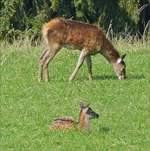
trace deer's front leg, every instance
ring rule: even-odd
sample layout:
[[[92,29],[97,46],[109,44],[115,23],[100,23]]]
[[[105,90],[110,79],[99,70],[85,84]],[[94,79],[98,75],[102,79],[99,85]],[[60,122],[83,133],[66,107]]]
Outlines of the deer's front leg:
[[[69,81],[72,81],[75,77],[79,69],[82,65],[86,56],[87,56],[87,51],[84,49],[82,50],[80,55],[76,66],[75,69],[71,75],[69,79]]]
[[[86,59],[85,57],[88,69],[88,74],[89,80],[92,80],[93,79],[92,74],[92,63],[91,56],[89,54],[87,57],[86,55]]]

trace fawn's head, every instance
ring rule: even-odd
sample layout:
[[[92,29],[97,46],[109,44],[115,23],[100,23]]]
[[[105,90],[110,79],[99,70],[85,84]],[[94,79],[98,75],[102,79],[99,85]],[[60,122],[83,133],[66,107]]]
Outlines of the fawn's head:
[[[86,118],[91,119],[98,118],[99,116],[99,114],[93,111],[89,106],[90,105],[85,105],[85,104],[81,102],[80,104],[80,108],[81,108],[80,114],[84,115]]]
[[[113,66],[117,76],[119,80],[125,79],[126,77],[126,67],[125,63],[123,59],[125,58],[126,54],[122,55],[119,59],[118,57],[117,62],[114,63]]]

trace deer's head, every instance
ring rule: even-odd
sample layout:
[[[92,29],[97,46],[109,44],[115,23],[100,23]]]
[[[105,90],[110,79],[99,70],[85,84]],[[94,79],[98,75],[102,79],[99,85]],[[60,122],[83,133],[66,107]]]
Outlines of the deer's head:
[[[115,72],[116,72],[116,74],[119,80],[125,79],[126,77],[126,66],[124,60],[124,59],[126,55],[125,53],[124,55],[122,55],[119,59],[118,57],[117,62],[113,63],[113,67]]]
[[[85,104],[81,102],[80,105],[81,110],[81,114],[85,114],[83,115],[87,117],[85,118],[92,119],[100,117],[99,116],[99,114],[95,112],[91,109],[92,108],[88,106],[90,105],[85,105]]]

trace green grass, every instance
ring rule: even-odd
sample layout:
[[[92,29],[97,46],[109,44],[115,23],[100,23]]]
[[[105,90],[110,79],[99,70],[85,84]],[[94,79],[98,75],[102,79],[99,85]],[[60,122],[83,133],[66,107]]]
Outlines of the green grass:
[[[94,81],[88,81],[86,65],[83,65],[74,81],[69,84],[68,79],[75,66],[79,53],[66,50],[60,52],[49,66],[50,82],[37,82],[38,64],[37,59],[40,54],[41,48],[15,48],[11,47],[7,48],[1,48],[1,62],[0,73],[1,79],[0,84],[1,116],[0,120],[1,134],[0,145],[1,151],[148,151],[150,148],[150,48],[133,52],[127,50],[125,45],[127,56],[125,60],[127,65],[127,79],[122,81],[117,80],[112,68],[102,56],[98,55],[93,57],[93,67]],[[60,131],[50,132],[48,128],[54,117],[69,115],[75,117],[73,118],[78,119],[79,107],[79,101],[84,100],[89,103],[94,110],[100,114],[100,118],[92,121],[92,132],[88,133],[76,131],[74,130],[66,132]],[[129,47],[134,50],[134,45]]]

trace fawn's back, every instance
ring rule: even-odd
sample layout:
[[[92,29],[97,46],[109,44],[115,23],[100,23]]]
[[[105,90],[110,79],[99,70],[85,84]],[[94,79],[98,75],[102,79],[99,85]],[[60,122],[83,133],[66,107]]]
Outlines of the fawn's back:
[[[50,129],[70,129],[74,128],[76,123],[75,122],[72,117],[62,117],[54,119],[53,124],[52,122],[52,126],[50,126]]]

